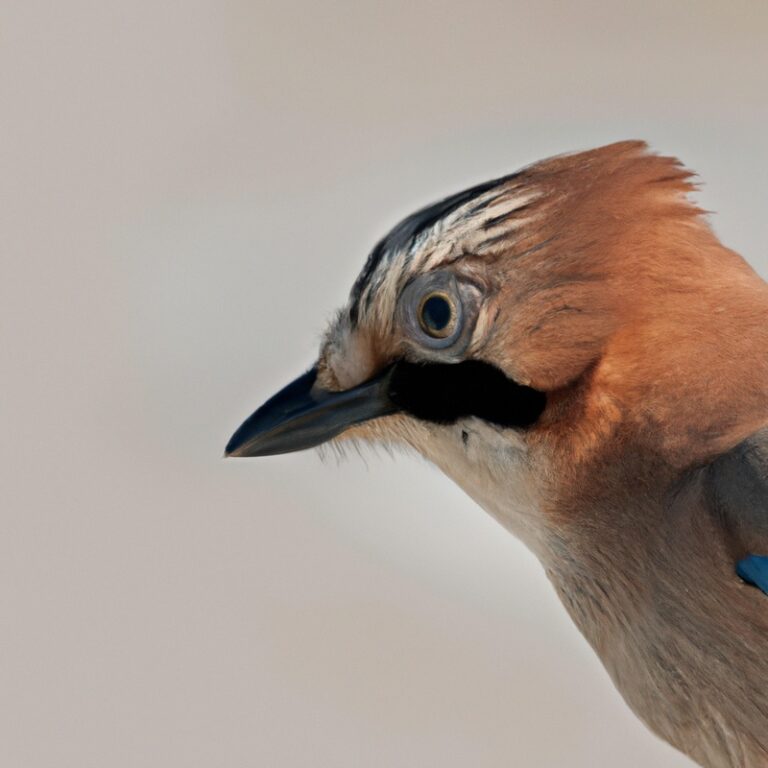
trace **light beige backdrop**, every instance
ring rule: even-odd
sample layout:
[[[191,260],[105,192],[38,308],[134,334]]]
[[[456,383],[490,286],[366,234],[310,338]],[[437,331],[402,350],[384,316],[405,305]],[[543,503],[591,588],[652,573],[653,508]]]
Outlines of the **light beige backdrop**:
[[[244,2],[240,0],[5,1],[0,8],[0,329],[2,454],[0,464],[0,766],[11,768],[183,768],[221,766],[449,768],[642,766],[683,767],[689,762],[643,730],[565,615],[538,565],[522,547],[428,465],[407,457],[321,462],[314,453],[250,461],[221,461],[224,443],[243,416],[312,361],[318,337],[378,235],[417,205],[547,155],[627,138],[647,138],[661,151],[678,154],[707,182],[700,196],[723,239],[767,273],[768,3],[754,2],[421,2]]]

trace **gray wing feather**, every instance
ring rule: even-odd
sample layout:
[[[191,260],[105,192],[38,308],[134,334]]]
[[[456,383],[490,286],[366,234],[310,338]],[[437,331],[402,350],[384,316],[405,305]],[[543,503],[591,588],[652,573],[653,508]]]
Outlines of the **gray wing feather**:
[[[730,451],[717,459],[707,468],[707,490],[713,510],[720,518],[722,524],[729,534],[737,560],[748,553],[768,555],[768,428],[764,428],[749,437]]]

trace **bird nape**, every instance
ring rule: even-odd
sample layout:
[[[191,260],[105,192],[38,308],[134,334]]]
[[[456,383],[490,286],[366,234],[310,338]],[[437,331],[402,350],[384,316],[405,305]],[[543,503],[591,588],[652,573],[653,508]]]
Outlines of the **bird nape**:
[[[625,700],[652,730],[705,767],[768,766],[768,286],[741,257],[721,244],[690,197],[692,174],[675,159],[651,154],[643,142],[632,141],[552,158],[453,195],[406,218],[374,247],[344,307],[326,332],[313,368],[281,391],[244,422],[227,445],[228,456],[262,456],[352,440],[410,446],[428,458],[525,543],[541,561],[566,609],[601,659]]]

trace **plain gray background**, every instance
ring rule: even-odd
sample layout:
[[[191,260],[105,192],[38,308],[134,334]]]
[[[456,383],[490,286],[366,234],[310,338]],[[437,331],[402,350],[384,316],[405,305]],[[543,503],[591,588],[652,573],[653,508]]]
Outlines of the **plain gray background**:
[[[412,457],[375,456],[322,463],[314,453],[250,461],[220,460],[229,433],[267,396],[312,362],[318,338],[377,237],[416,206],[547,155],[640,137],[698,170],[705,185],[699,197],[723,239],[766,274],[768,150],[768,5],[764,1],[536,2],[244,2],[233,0],[6,2],[0,11],[0,187],[2,407],[0,578],[0,765],[10,768],[162,766],[501,767],[686,766],[689,762],[649,734],[629,711],[566,616],[534,558],[436,471]]]

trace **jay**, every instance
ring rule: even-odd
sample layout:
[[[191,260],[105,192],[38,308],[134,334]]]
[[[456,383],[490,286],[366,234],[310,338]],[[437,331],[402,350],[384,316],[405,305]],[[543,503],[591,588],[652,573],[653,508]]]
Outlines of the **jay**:
[[[452,195],[403,219],[373,248],[342,309],[325,334],[316,364],[250,416],[229,441],[228,456],[264,456],[352,440],[410,446],[441,469],[537,555],[568,613],[597,653],[624,699],[651,730],[705,767],[768,766],[768,286],[740,256],[722,245],[690,197],[693,176],[677,159],[651,154],[643,142],[630,141],[550,159]]]

